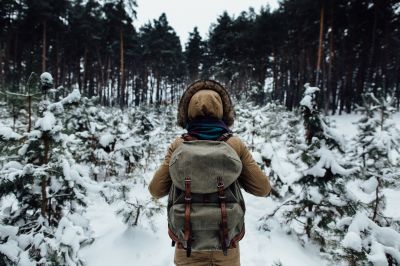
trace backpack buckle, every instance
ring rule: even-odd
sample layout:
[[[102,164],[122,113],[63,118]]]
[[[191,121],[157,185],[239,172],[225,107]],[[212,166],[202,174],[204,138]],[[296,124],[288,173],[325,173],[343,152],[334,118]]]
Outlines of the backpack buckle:
[[[192,197],[186,197],[185,195],[185,199],[184,197],[185,201],[191,201],[192,199]]]

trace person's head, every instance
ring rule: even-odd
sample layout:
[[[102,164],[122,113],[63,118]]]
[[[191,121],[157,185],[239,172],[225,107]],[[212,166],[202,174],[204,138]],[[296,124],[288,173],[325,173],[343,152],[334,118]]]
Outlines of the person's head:
[[[211,80],[199,80],[188,86],[188,87],[181,97],[178,109],[178,125],[185,128],[188,122],[195,118],[202,117],[213,117],[221,120],[228,126],[232,126],[234,121],[234,109],[231,100],[227,91],[222,85],[215,81]]]

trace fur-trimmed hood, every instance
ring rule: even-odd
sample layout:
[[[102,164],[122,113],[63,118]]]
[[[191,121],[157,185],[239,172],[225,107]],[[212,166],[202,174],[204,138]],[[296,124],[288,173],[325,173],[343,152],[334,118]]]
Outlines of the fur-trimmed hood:
[[[189,120],[195,117],[202,116],[212,116],[223,120],[228,127],[232,126],[234,121],[234,109],[231,100],[227,91],[222,85],[215,81],[209,80],[199,80],[190,85],[183,94],[179,102],[177,120],[178,125],[184,128]]]

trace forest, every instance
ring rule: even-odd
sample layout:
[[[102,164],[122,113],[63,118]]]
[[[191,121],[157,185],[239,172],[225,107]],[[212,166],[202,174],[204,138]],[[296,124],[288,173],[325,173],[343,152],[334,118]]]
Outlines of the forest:
[[[179,113],[178,102],[189,84],[199,79],[212,79],[225,86],[232,99],[218,91],[213,92],[233,104],[228,109],[234,123],[225,129],[243,142],[252,166],[259,167],[272,187],[270,195],[255,197],[239,185],[237,191],[244,191],[246,235],[240,242],[240,263],[246,266],[319,266],[323,265],[358,266],[400,266],[400,83],[400,2],[392,0],[281,0],[277,9],[271,10],[267,5],[260,10],[250,8],[236,17],[225,12],[216,17],[205,39],[195,26],[184,46],[169,22],[166,14],[138,28],[133,27],[138,6],[134,0],[100,1],[86,0],[0,0],[0,266],[84,266],[173,265],[174,252],[168,232],[167,198],[153,198],[148,187],[175,140],[190,128],[178,127]],[[211,227],[221,228],[222,214]]]
[[[399,63],[400,59],[400,29],[399,3],[395,0],[360,0],[354,1],[334,0],[282,0],[278,9],[272,10],[267,6],[259,10],[250,9],[234,17],[225,12],[218,17],[210,27],[207,39],[202,39],[197,29],[193,29],[184,47],[164,14],[139,28],[134,28],[136,2],[131,0],[106,1],[58,0],[1,0],[0,5],[0,90],[18,93],[26,91],[30,74],[48,71],[54,75],[55,87],[59,89],[77,86],[86,97],[98,96],[103,105],[125,107],[153,104],[158,105],[176,102],[183,89],[191,82],[198,79],[218,79],[238,98],[242,95],[256,97],[260,103],[278,101],[290,109],[298,105],[307,82],[322,89],[318,96],[318,104],[326,112],[351,112],[362,102],[361,94],[365,92],[400,97]]]

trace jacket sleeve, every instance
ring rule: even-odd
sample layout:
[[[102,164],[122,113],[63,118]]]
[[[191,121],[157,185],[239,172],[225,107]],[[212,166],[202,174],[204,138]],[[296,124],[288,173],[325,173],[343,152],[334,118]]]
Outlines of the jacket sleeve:
[[[232,147],[236,150],[242,162],[242,171],[239,180],[240,183],[244,189],[246,191],[256,196],[266,196],[270,193],[271,189],[269,179],[260,168],[255,161],[252,156],[250,152],[244,143],[240,139],[236,137],[232,137],[228,142],[232,142]]]
[[[161,165],[155,173],[148,187],[149,191],[152,196],[156,198],[160,198],[165,196],[168,195],[172,182],[169,173],[169,162],[172,154],[176,148],[182,142],[182,138],[176,138],[173,142],[169,147],[166,155]]]

